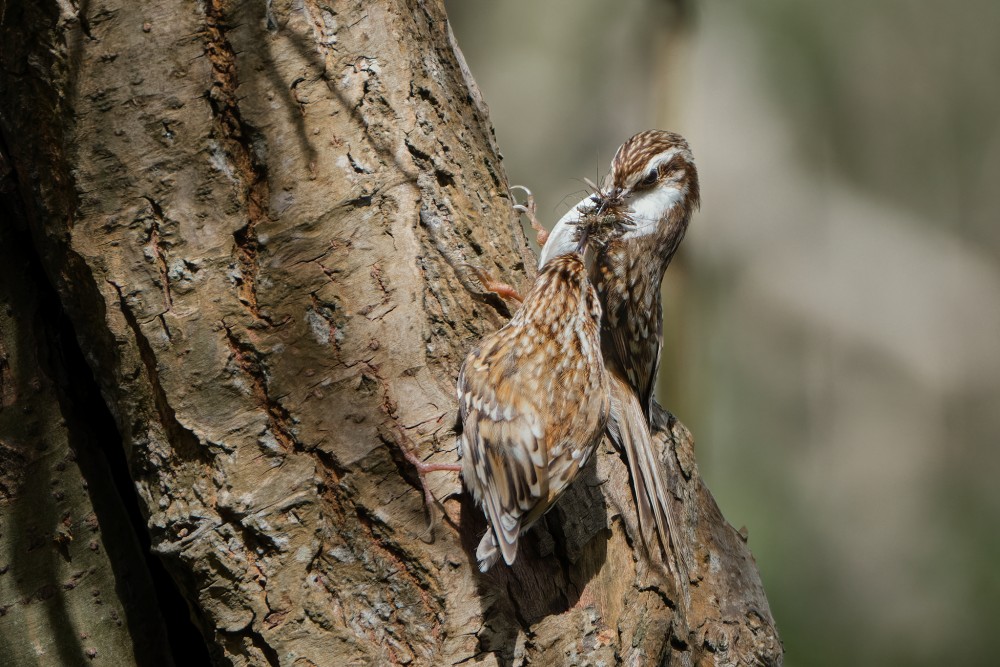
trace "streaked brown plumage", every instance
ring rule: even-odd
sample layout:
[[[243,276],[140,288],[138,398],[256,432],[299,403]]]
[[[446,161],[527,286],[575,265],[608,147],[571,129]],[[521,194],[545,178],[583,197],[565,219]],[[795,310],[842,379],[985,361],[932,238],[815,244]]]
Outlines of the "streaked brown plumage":
[[[665,272],[686,231],[692,212],[700,203],[698,175],[687,142],[677,134],[652,130],[635,135],[620,147],[613,161],[602,200],[616,202],[645,233],[627,234],[610,242],[597,253],[595,282],[605,313],[602,335],[608,364],[614,366],[637,392],[645,415],[648,421],[662,341],[662,307],[660,289]]]
[[[508,324],[485,338],[467,357],[458,379],[458,395],[463,431],[460,439],[463,483],[484,510],[489,526],[476,552],[480,570],[486,572],[501,555],[508,565],[516,559],[518,538],[553,505],[588,460],[602,437],[610,412],[609,380],[600,353],[599,323],[602,311],[580,254],[576,251],[553,258],[541,271],[521,307]]]
[[[608,433],[625,454],[630,468],[644,542],[652,547],[657,538],[669,558],[669,543],[676,543],[667,488],[654,452],[649,427],[651,405],[662,340],[662,309],[660,289],[664,274],[686,230],[692,212],[700,203],[698,176],[688,144],[679,134],[649,129],[630,138],[616,152],[610,173],[599,193],[580,202],[556,224],[542,252],[541,267],[573,241],[572,228],[596,208],[630,223],[628,230],[595,247],[595,258],[589,273],[602,303],[601,349],[609,372],[614,378],[611,387],[614,405]]]

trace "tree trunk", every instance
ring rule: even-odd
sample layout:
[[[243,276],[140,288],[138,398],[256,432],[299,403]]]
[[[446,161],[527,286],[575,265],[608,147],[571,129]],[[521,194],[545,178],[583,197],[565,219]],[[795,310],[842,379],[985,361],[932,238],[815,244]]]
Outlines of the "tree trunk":
[[[456,460],[454,383],[470,345],[510,317],[504,302],[478,285],[472,266],[526,289],[536,264],[515,216],[487,111],[452,38],[442,4],[431,0],[134,3],[127,0],[8,2],[0,12],[0,129],[16,200],[31,234],[13,253],[39,254],[117,426],[154,552],[165,562],[218,664],[325,665],[376,664],[778,664],[782,651],[751,555],[739,534],[726,524],[696,471],[691,437],[681,425],[659,412],[661,459],[672,483],[691,580],[689,605],[666,573],[651,564],[639,542],[625,463],[609,445],[541,526],[525,536],[516,566],[478,574],[473,550],[486,525],[453,473],[433,473],[426,479],[441,508],[429,531],[419,479],[401,449],[441,463]],[[32,639],[16,630],[27,612],[23,605],[0,615],[0,634],[23,652]],[[6,531],[27,531],[27,519],[2,505]],[[49,614],[50,633],[65,633],[66,618]],[[11,301],[19,318],[30,317],[31,303]],[[81,651],[87,642],[70,635],[62,640]]]

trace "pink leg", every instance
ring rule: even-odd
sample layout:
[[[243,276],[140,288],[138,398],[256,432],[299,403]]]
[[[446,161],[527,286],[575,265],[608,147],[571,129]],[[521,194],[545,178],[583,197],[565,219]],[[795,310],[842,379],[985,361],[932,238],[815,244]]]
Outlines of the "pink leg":
[[[492,292],[498,294],[501,298],[515,300],[519,302],[523,302],[523,298],[514,287],[508,284],[494,280],[484,269],[470,265],[466,265],[474,272],[486,291]]]
[[[425,478],[428,473],[438,471],[455,471],[460,472],[462,468],[461,464],[433,463],[428,463],[421,460],[407,447],[404,444],[401,449],[407,461],[411,463],[417,471],[421,482],[428,511],[433,507],[434,499],[427,486]]]

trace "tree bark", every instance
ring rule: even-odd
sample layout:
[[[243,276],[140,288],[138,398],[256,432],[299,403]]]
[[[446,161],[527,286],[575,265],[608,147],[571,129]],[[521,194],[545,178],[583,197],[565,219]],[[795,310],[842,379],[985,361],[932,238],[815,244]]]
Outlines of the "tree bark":
[[[428,0],[132,3],[126,0],[83,0],[78,8],[63,2],[6,2],[0,22],[0,130],[26,224],[119,430],[152,545],[190,605],[216,663],[244,665],[457,664],[779,664],[782,649],[746,542],[725,522],[697,473],[690,434],[661,411],[657,441],[673,487],[690,579],[690,603],[640,546],[625,464],[609,445],[541,526],[525,537],[516,565],[478,574],[473,550],[486,524],[452,472],[426,478],[440,509],[429,530],[418,476],[401,453],[405,447],[436,463],[456,460],[454,382],[468,348],[510,317],[506,304],[477,283],[473,266],[526,288],[536,262],[514,214],[486,109],[455,44],[441,3]]]
[[[89,398],[76,393],[72,373],[80,371],[73,356],[72,332],[62,326],[57,298],[26,251],[31,241],[10,223],[0,227],[0,665],[54,664],[72,666],[100,658],[102,664],[171,664],[163,622],[155,602],[147,568],[120,501],[90,415],[82,414]],[[7,224],[15,218],[5,186],[11,184],[0,175],[0,213]]]

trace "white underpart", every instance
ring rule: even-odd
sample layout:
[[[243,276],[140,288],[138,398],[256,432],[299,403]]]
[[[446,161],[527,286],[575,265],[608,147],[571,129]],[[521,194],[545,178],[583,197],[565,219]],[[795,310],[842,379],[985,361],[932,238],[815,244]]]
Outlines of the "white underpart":
[[[593,205],[589,195],[567,212],[555,225],[541,251],[539,262],[539,270],[552,258],[575,251],[577,244],[575,240],[576,232],[576,227],[575,223],[579,221],[581,214],[581,209],[589,208]]]

